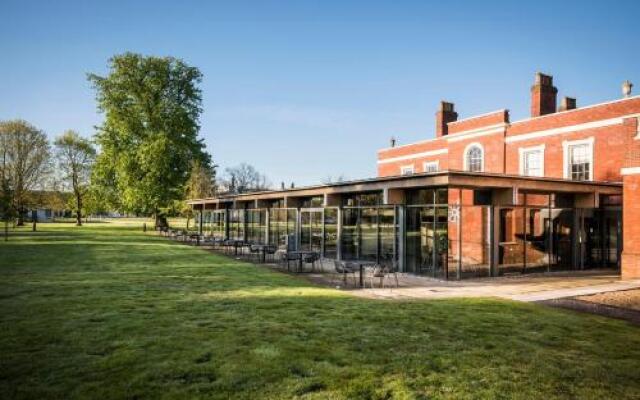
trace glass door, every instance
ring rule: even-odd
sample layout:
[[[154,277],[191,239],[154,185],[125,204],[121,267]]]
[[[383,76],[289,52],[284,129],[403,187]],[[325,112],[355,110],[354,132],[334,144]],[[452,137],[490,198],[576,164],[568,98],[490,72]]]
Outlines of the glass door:
[[[322,253],[324,238],[324,228],[323,224],[324,216],[324,209],[301,209],[300,219],[301,223],[300,240],[300,246],[301,250],[315,251]]]
[[[406,268],[407,272],[438,278],[446,278],[446,271],[448,244],[447,207],[422,206],[408,206],[406,214]]]

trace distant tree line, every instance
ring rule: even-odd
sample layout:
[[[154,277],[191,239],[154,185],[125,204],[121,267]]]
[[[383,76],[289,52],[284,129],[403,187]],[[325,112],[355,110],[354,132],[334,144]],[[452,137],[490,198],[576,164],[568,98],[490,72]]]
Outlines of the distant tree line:
[[[199,117],[202,111],[202,95],[199,85],[203,77],[199,70],[174,57],[157,57],[126,53],[109,59],[109,72],[104,76],[88,73],[88,79],[95,91],[98,109],[105,119],[92,137],[87,138],[72,130],[61,133],[51,144],[43,131],[24,120],[0,121],[0,217],[5,222],[5,234],[9,224],[23,225],[34,208],[66,209],[73,213],[77,225],[82,225],[84,215],[110,211],[153,216],[157,226],[167,225],[166,217],[172,213],[191,214],[186,200],[213,196],[218,192],[243,193],[271,188],[267,177],[245,162],[226,169],[220,179],[216,180],[216,167],[200,135]]]

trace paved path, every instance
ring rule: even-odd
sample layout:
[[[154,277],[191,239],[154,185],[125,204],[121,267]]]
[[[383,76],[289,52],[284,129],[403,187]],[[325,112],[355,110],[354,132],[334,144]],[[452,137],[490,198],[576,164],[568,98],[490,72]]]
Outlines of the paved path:
[[[508,296],[508,298],[515,300],[528,302],[550,300],[578,296],[585,295],[589,295],[607,292],[635,289],[640,288],[640,280],[631,280],[629,281],[621,281],[609,284],[601,285],[596,285],[584,287],[572,288],[553,290],[549,290],[536,293],[530,293]]]
[[[596,272],[557,274],[546,274],[526,276],[457,281],[438,281],[410,276],[402,276],[399,288],[349,290],[353,295],[361,297],[396,300],[409,299],[435,299],[465,297],[495,297],[520,301],[531,302],[548,300],[607,292],[640,288],[640,280],[621,280],[618,275],[614,275],[608,272]]]

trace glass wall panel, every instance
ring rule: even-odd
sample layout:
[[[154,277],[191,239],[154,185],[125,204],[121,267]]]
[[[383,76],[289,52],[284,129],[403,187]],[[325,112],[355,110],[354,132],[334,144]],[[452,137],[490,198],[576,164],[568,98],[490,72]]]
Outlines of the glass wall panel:
[[[397,241],[396,214],[395,208],[380,208],[378,217],[379,235],[379,253],[380,263],[384,265],[395,266],[397,261],[396,256]]]
[[[374,206],[381,205],[383,200],[382,192],[374,192],[351,194],[346,194],[342,196],[342,202],[343,206],[354,207]]]
[[[324,257],[333,259],[337,258],[338,220],[338,208],[324,208]]]
[[[210,236],[211,234],[211,225],[212,211],[210,210],[205,210],[203,214],[202,227],[202,234],[206,236]]]
[[[549,264],[549,270],[566,270],[573,269],[573,251],[574,237],[573,226],[575,213],[575,209],[563,208],[555,208],[551,210],[551,248]]]
[[[202,214],[202,211],[195,211],[193,215],[193,220],[191,221],[187,218],[187,223],[186,230],[192,232],[190,231],[197,232],[199,229],[199,224],[200,218]]]
[[[544,272],[548,270],[549,266],[549,209],[547,208],[525,208],[526,220],[526,233],[525,242],[526,250],[525,254],[526,268],[526,272]]]
[[[395,218],[395,208],[391,206],[385,207],[347,207],[343,209],[342,234],[342,258],[348,260],[364,260],[376,262],[385,262],[392,263],[395,259],[395,233],[397,229]]]
[[[225,210],[214,210],[211,215],[211,222],[210,226],[211,234],[213,237],[222,239],[226,238],[226,222],[225,218],[226,212]]]
[[[301,249],[303,250],[314,251],[322,253],[323,239],[323,210],[306,210],[300,210],[301,220],[300,241]]]
[[[446,278],[445,266],[447,262],[448,242],[448,207],[438,207],[432,206],[407,206],[406,214],[405,267],[406,272],[438,278]]]
[[[286,245],[288,249],[292,250],[297,249],[297,234],[298,214],[298,210],[294,209],[287,209],[287,234]]]
[[[485,277],[490,275],[490,249],[489,226],[489,208],[482,206],[461,206],[457,212],[459,218],[454,218],[449,224],[449,278],[458,277],[458,268],[460,268],[459,274],[460,278]]]
[[[411,205],[419,205],[428,206],[436,204],[443,205],[448,205],[448,188],[430,188],[428,189],[420,189],[408,190],[405,192],[406,198],[406,204]]]
[[[360,208],[359,228],[360,250],[359,259],[373,261],[377,261],[378,237],[377,208]]]
[[[245,210],[239,209],[229,209],[229,238],[236,240],[245,240]]]
[[[287,243],[292,243],[292,246],[295,246],[296,223],[297,213],[296,209],[290,209],[280,208],[278,209],[271,209],[269,216],[269,240],[270,244],[276,245],[279,249],[283,250],[287,249]]]
[[[508,274],[524,272],[525,265],[524,254],[525,247],[524,245],[526,216],[525,209],[520,207],[515,207],[511,208],[503,208],[499,209],[499,219],[500,223],[499,240],[498,274]]]
[[[360,257],[359,234],[358,235],[359,215],[360,213],[358,208],[344,208],[342,211],[342,226],[341,239],[342,259],[349,260],[357,259]]]
[[[544,272],[549,271],[578,269],[585,268],[585,265],[599,257],[598,250],[592,252],[592,245],[599,240],[591,210],[580,210],[569,208],[512,207],[499,209],[499,247],[498,274],[505,274]],[[584,226],[574,232],[574,226]],[[582,211],[586,211],[588,218],[584,218]],[[589,231],[594,236],[589,239]],[[576,254],[578,258],[574,261]]]
[[[266,210],[262,209],[252,209],[246,211],[246,228],[247,238],[246,240],[252,243],[265,243],[266,225]]]

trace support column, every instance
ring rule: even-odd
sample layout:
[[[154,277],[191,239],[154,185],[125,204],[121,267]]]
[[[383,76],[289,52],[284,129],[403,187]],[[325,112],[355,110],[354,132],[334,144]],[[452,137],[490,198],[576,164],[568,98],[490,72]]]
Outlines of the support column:
[[[269,230],[270,224],[270,209],[266,207],[265,212],[265,243],[268,244],[270,243],[269,238],[269,234],[270,228]]]
[[[500,208],[493,206],[489,206],[488,210],[489,234],[489,262],[490,266],[489,275],[493,277],[498,275],[499,247],[499,228],[500,230],[499,221],[499,211],[495,212]]]
[[[406,242],[406,207],[403,205],[398,205],[396,208],[397,225],[398,227],[396,234],[397,234],[397,247],[398,269],[401,272],[406,272],[405,246]]]
[[[460,202],[457,207],[458,207],[458,212],[457,225],[456,223],[457,229],[457,255],[458,257],[456,269],[456,279],[459,280],[461,279],[462,267],[462,203],[461,201],[462,195],[460,190]]]
[[[623,245],[621,268],[621,275],[623,279],[636,279],[640,278],[640,167],[623,169],[623,228],[622,247]]]
[[[338,207],[337,209],[336,234],[337,235],[336,240],[336,248],[336,259],[338,260],[342,260],[342,223],[343,211],[342,207]]]

